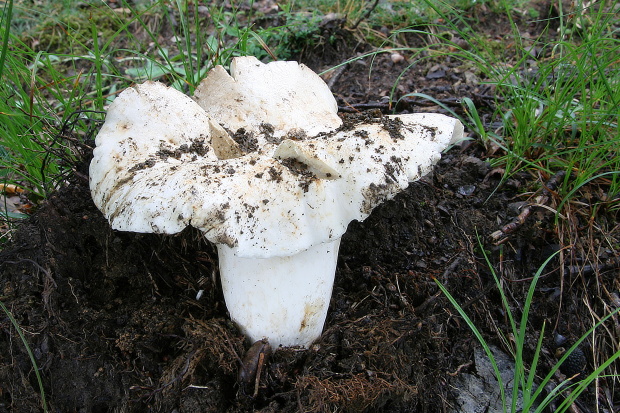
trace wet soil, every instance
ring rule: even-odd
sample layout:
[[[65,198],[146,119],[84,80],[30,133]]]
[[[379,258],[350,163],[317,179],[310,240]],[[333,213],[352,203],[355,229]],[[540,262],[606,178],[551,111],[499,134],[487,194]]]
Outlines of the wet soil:
[[[352,222],[342,241],[332,299],[323,335],[310,349],[281,348],[266,359],[258,383],[239,380],[240,360],[251,346],[228,318],[218,278],[216,249],[191,228],[176,236],[114,232],[92,202],[86,179],[88,156],[71,182],[49,198],[14,234],[11,246],[0,253],[0,293],[2,301],[20,325],[39,369],[50,412],[173,412],[244,411],[285,412],[346,411],[419,412],[460,411],[455,401],[461,375],[476,372],[472,362],[478,342],[435,283],[440,281],[453,294],[488,341],[507,351],[498,333],[510,331],[495,281],[481,252],[484,247],[494,263],[501,263],[501,276],[517,318],[532,276],[543,261],[560,247],[552,213],[540,207],[499,246],[489,236],[520,214],[526,188],[541,188],[539,179],[523,173],[499,185],[502,173],[489,165],[485,147],[472,140],[448,151],[431,174],[380,206],[363,222]],[[587,330],[583,296],[600,284],[617,289],[616,270],[596,272],[596,277],[566,275],[555,260],[538,283],[529,323],[530,331],[539,331],[543,324],[573,341]],[[28,352],[10,321],[3,313],[0,317],[0,412],[36,412],[42,410],[38,383]],[[386,54],[349,64],[331,85],[343,112],[370,108],[386,112],[392,109],[385,99],[403,68]],[[456,61],[419,65],[403,75],[397,89],[400,96],[415,90],[446,100],[491,93],[468,79]],[[553,335],[549,332],[543,343],[539,374],[545,374],[555,361]],[[304,58],[316,71],[335,60],[315,53]],[[396,107],[398,112],[442,109],[411,101]],[[595,391],[589,388],[583,397],[586,406],[591,404]],[[532,354],[537,336],[532,335],[525,354]]]

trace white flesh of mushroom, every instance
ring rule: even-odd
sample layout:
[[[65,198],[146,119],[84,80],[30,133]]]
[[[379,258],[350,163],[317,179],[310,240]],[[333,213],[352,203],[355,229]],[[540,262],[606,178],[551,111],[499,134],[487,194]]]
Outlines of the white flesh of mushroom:
[[[218,254],[222,286],[226,304],[232,319],[253,342],[262,338],[267,338],[273,347],[302,345],[307,347],[320,336],[326,317],[333,285],[340,239],[334,241],[316,245],[294,255],[259,259],[238,257],[229,246],[218,244]]]
[[[273,347],[295,345],[308,346],[320,335],[331,295],[339,241],[351,220],[364,220],[376,205],[392,197],[429,171],[449,144],[461,138],[464,130],[459,121],[436,113],[394,116],[341,129],[335,100],[322,80],[305,66],[292,62],[275,62],[265,65],[250,57],[234,59],[230,76],[221,68],[214,69],[196,91],[196,101],[177,91],[152,81],[124,91],[110,106],[105,123],[97,137],[89,178],[94,201],[116,230],[175,234],[190,225],[201,230],[209,240],[218,245],[221,278],[227,306],[232,318],[252,341],[267,338]],[[252,146],[252,152],[238,143],[239,127]],[[224,128],[236,135],[234,140]]]

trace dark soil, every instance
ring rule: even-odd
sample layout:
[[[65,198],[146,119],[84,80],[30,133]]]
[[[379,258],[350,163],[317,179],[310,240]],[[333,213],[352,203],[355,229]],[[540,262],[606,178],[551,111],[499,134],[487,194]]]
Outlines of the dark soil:
[[[255,398],[254,383],[238,382],[239,360],[250,347],[228,318],[219,283],[216,250],[195,230],[189,229],[177,236],[147,235],[113,231],[92,202],[86,179],[87,158],[70,184],[55,192],[14,235],[12,245],[0,254],[0,280],[2,301],[22,328],[39,368],[50,412],[64,412],[347,411],[422,412],[453,411],[456,376],[475,370],[471,363],[478,342],[435,283],[440,280],[462,305],[488,341],[507,350],[498,333],[510,330],[492,274],[481,253],[480,241],[500,268],[507,294],[518,318],[531,277],[544,260],[560,247],[552,213],[540,207],[498,247],[488,236],[519,215],[524,188],[540,189],[545,182],[524,173],[499,185],[502,174],[486,163],[486,148],[472,140],[447,152],[433,173],[376,209],[365,222],[353,222],[343,238],[332,299],[323,335],[311,349],[281,349],[272,354],[264,368]],[[582,297],[602,285],[618,291],[617,270],[571,275],[560,271],[557,259],[551,264],[538,284],[529,322],[532,335],[525,354],[532,355],[539,330],[547,324],[539,370],[543,376],[555,362],[553,330],[573,341],[587,330],[589,321]],[[0,412],[34,412],[42,410],[38,383],[26,348],[6,315],[0,315]],[[386,54],[349,64],[332,83],[342,111],[367,108],[390,111],[386,97],[407,63],[396,64]],[[480,105],[492,91],[468,80],[456,61],[428,62],[405,73],[397,88],[397,96],[418,90],[450,104],[465,96],[478,96]],[[359,52],[350,43],[332,54],[308,51],[303,59],[318,71]],[[411,100],[396,106],[397,112],[441,109]],[[582,405],[591,406],[595,397],[594,389],[586,390]]]

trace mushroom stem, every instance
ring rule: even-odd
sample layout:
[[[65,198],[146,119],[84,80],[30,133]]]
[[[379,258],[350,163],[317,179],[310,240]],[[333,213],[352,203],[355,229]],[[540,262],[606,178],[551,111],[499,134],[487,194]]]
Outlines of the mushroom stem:
[[[337,240],[317,245],[291,256],[267,258],[242,258],[235,256],[231,247],[218,243],[220,274],[225,301],[232,319],[252,342],[266,338],[274,349],[280,346],[310,346],[321,334],[329,305],[335,274],[340,238]]]

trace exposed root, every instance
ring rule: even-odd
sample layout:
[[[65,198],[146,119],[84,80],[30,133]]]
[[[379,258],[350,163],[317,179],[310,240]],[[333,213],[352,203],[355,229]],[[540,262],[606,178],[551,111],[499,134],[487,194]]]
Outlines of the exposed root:
[[[417,394],[417,387],[401,382],[389,382],[384,379],[368,373],[360,373],[349,377],[332,377],[323,379],[313,376],[306,376],[299,379],[295,387],[300,391],[309,392],[309,398],[310,406],[304,406],[306,410],[315,411],[332,411],[336,408],[341,408],[345,411],[354,412],[365,411],[370,408],[378,409],[388,402],[387,396],[397,394],[402,397],[413,396]]]

